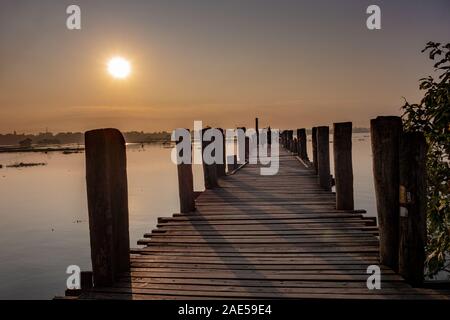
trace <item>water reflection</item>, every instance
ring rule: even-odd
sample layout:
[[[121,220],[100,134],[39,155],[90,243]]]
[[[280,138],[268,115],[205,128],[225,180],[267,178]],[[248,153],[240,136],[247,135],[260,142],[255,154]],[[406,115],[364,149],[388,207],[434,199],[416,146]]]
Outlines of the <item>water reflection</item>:
[[[0,154],[0,163],[4,167],[0,171],[0,299],[47,299],[63,294],[66,276],[65,271],[68,265],[75,264],[86,270],[91,270],[85,180],[84,153],[66,154],[56,152],[52,153],[22,153]],[[170,149],[161,145],[149,145],[133,144],[127,146],[130,222],[130,236],[131,246],[135,247],[138,239],[155,227],[158,216],[169,216],[178,211],[177,175],[176,168],[170,160]],[[369,215],[375,215],[375,207],[371,161],[370,140],[366,134],[355,134],[353,140],[353,158],[355,185],[355,207],[367,209]],[[6,168],[5,166],[17,162],[46,162],[46,166],[22,168]],[[201,165],[194,165],[195,190],[203,189]],[[308,153],[312,155],[309,144]]]

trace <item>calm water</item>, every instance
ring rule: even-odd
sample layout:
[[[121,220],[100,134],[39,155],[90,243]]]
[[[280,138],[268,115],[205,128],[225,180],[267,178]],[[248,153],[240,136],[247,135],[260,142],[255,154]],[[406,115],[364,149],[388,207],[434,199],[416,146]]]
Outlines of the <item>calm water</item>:
[[[0,163],[4,166],[0,173],[0,299],[49,299],[64,292],[66,277],[65,271],[68,265],[79,265],[82,270],[91,270],[85,182],[84,153],[64,155],[63,153],[26,153],[0,154]],[[136,247],[136,241],[156,226],[157,217],[169,216],[178,211],[178,202],[177,171],[170,159],[170,149],[157,145],[129,145],[127,149],[131,247]],[[375,209],[370,142],[369,134],[356,134],[353,138],[353,158],[355,185],[355,207],[367,209],[369,215],[374,215]],[[17,162],[46,162],[47,166],[23,168],[4,168]],[[197,166],[194,170],[195,188],[200,191],[203,187],[201,169]]]

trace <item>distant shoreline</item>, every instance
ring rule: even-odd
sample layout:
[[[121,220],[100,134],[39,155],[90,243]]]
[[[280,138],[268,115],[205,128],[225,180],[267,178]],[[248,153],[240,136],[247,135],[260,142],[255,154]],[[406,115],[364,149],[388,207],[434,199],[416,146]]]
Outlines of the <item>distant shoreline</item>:
[[[80,153],[85,150],[84,145],[85,144],[81,144],[76,147],[55,145],[39,146],[24,147],[16,146],[0,146],[0,153],[29,153],[33,152],[38,153],[57,152],[61,152],[69,154],[76,153]],[[160,144],[170,143],[170,141],[164,140],[153,140],[155,141],[133,142],[127,142],[127,144]]]
[[[4,143],[1,138],[7,136],[19,136],[23,137],[23,135],[16,135],[12,134],[4,135],[0,135],[0,153],[33,153],[31,152],[39,153],[58,152],[62,152],[67,154],[83,152],[85,150],[83,141],[61,143],[51,142],[45,144],[39,143],[28,146],[21,146],[16,143]],[[143,133],[125,133],[125,139],[127,144],[171,144],[170,135],[168,136],[166,132],[162,133],[153,133],[149,134]],[[353,134],[370,133],[370,129],[357,127],[353,129]],[[159,135],[158,138],[148,136]],[[307,130],[308,134],[311,134],[310,130]],[[330,134],[333,134],[332,130],[330,130]],[[142,140],[138,138],[147,138]]]
[[[4,134],[0,134],[0,148],[6,147],[11,148],[28,148],[32,147],[47,148],[55,146],[62,146],[66,147],[69,145],[76,145],[80,146],[84,144],[84,134],[80,132],[67,132],[54,134],[50,132],[40,133],[35,135],[31,134],[22,134],[14,132],[12,133]],[[171,134],[165,131],[161,132],[146,133],[144,132],[130,131],[132,132],[124,132],[123,135],[127,143],[148,143],[170,141]]]

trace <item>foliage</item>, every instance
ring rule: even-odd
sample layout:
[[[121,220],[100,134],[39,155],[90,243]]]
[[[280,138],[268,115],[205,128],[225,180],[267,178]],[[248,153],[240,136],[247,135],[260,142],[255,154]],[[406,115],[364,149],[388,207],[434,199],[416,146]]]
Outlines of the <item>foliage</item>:
[[[404,110],[403,119],[406,130],[424,132],[429,146],[427,157],[428,191],[427,220],[428,237],[427,246],[427,258],[426,262],[429,276],[432,276],[443,270],[450,272],[447,258],[450,251],[450,166],[449,162],[450,150],[450,43],[444,45],[439,43],[429,42],[422,52],[429,52],[429,57],[434,63],[434,67],[437,74],[436,79],[431,76],[420,80],[420,89],[426,92],[419,104],[411,104],[406,101],[402,109]]]

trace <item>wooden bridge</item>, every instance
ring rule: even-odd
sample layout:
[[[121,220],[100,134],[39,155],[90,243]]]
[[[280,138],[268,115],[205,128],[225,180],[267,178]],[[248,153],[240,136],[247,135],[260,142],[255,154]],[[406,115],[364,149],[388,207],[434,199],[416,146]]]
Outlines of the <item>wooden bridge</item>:
[[[88,165],[91,158],[89,138],[87,137],[87,163],[92,255],[94,272],[94,287],[90,271],[83,273],[80,299],[283,299],[449,299],[445,291],[412,287],[407,281],[390,267],[380,264],[379,230],[374,219],[363,215],[364,210],[353,210],[353,193],[349,209],[337,209],[336,194],[328,188],[321,185],[320,172],[313,163],[327,158],[317,154],[327,148],[320,147],[321,135],[316,133],[314,161],[310,163],[306,154],[306,138],[301,143],[302,131],[293,140],[287,131],[281,138],[283,147],[280,151],[278,175],[260,176],[260,164],[247,164],[229,170],[228,174],[218,174],[215,187],[198,194],[192,191],[192,168],[179,165],[180,196],[183,213],[175,214],[169,218],[159,218],[157,227],[137,243],[144,246],[119,255],[129,248],[116,248],[125,239],[114,225],[109,235],[98,236],[102,220],[92,216],[107,212],[114,217],[116,201],[123,201],[116,189],[108,191],[108,205],[90,192],[96,191],[89,177],[91,168],[110,170],[122,161],[113,161],[102,167]],[[368,290],[367,281],[372,272],[367,271],[370,265],[379,265],[381,272],[381,289]],[[114,158],[122,152],[109,148],[97,148],[95,153],[108,151]],[[337,181],[349,173],[336,171]],[[340,204],[350,201],[347,190]],[[117,186],[122,178],[117,176],[111,184]],[[212,168],[205,167],[205,179],[211,179],[207,172]],[[335,136],[336,144],[341,139]],[[96,135],[106,134],[99,131]]]

